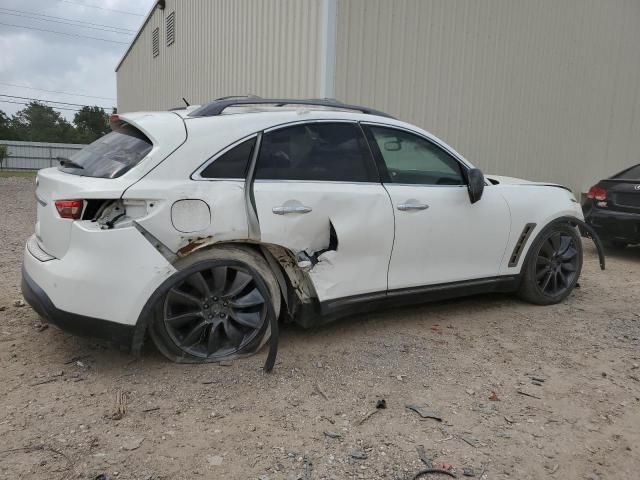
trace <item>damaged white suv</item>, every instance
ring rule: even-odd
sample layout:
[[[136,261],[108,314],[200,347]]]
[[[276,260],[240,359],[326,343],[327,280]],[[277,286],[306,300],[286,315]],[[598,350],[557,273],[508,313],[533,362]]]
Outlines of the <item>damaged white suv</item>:
[[[67,331],[106,338],[138,352],[148,333],[162,353],[174,361],[216,361],[254,353],[272,337],[275,345],[279,317],[310,327],[354,312],[486,292],[518,292],[523,299],[539,304],[558,303],[570,294],[580,275],[583,257],[580,233],[587,234],[580,207],[571,192],[563,187],[501,177],[486,177],[447,144],[418,128],[371,109],[327,100],[258,99],[254,97],[221,99],[199,107],[173,111],[112,115],[112,132],[54,168],[40,170],[37,179],[38,216],[35,231],[25,247],[22,289],[25,298],[39,314]]]

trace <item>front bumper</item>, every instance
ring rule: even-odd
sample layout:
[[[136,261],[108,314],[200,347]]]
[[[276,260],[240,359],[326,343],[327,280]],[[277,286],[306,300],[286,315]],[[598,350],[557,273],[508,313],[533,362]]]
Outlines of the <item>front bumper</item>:
[[[23,296],[27,303],[45,320],[67,332],[82,336],[104,339],[127,350],[131,347],[135,326],[122,324],[63,311],[55,307],[51,300],[44,291],[29,275],[23,265],[21,287]]]
[[[640,243],[640,214],[623,212],[611,211],[600,209],[592,209],[587,216],[587,221],[602,238],[609,241],[613,240],[631,243]]]

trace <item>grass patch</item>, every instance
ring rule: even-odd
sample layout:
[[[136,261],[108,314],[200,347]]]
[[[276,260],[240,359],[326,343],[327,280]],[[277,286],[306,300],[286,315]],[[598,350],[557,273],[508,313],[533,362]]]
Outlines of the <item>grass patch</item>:
[[[17,177],[35,177],[37,173],[37,171],[20,171],[4,170],[0,170],[0,178]]]

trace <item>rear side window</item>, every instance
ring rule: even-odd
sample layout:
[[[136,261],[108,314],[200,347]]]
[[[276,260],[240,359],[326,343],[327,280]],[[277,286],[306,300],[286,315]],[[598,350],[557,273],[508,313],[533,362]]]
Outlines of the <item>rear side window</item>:
[[[226,152],[217,158],[200,173],[201,178],[223,178],[240,179],[245,177],[247,167],[252,154],[256,139],[254,137],[239,144]]]
[[[629,169],[620,173],[613,177],[614,178],[618,179],[633,180],[640,180],[640,165],[635,165],[637,166],[632,167]]]
[[[256,169],[256,179],[364,182],[376,181],[377,174],[363,134],[358,125],[347,123],[313,123],[284,128],[264,134]]]
[[[104,178],[115,178],[121,176],[140,162],[151,150],[153,146],[151,141],[139,130],[128,124],[124,124],[115,131],[109,133],[95,141],[68,159],[61,159],[64,166],[58,167],[62,171],[72,174],[91,177]]]

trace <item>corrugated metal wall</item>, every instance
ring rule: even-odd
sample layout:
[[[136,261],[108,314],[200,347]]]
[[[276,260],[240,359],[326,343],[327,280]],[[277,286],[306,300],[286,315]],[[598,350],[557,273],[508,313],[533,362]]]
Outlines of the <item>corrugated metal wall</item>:
[[[0,140],[0,145],[7,145],[8,158],[6,158],[1,168],[11,170],[35,170],[59,165],[57,157],[70,157],[86,145],[80,144],[72,144],[54,143],[36,142],[6,141]]]
[[[338,0],[336,97],[347,102],[368,104],[419,125],[444,139],[474,163],[488,172],[566,184],[577,192],[583,191],[600,178],[640,161],[640,0]]]
[[[165,109],[183,105],[182,96],[194,105],[222,96],[250,94],[273,96],[313,97],[319,94],[319,63],[321,36],[319,17],[321,13],[321,2],[317,0],[280,0],[275,2],[258,0],[167,0],[165,10],[156,9],[126,58],[118,70],[118,109],[122,112],[138,110]],[[176,39],[173,45],[166,47],[166,16],[176,11]],[[152,32],[157,26],[160,32],[160,53],[156,58],[152,57]]]

